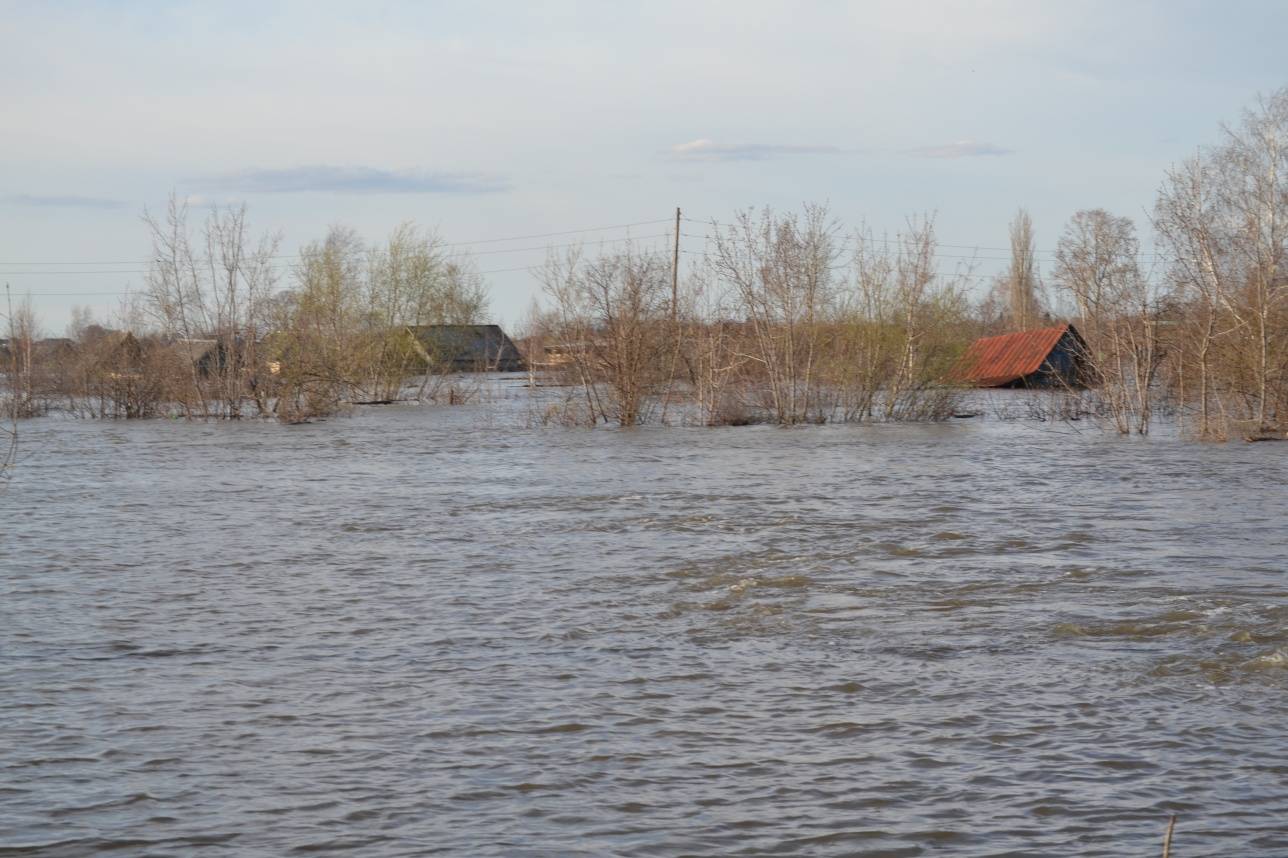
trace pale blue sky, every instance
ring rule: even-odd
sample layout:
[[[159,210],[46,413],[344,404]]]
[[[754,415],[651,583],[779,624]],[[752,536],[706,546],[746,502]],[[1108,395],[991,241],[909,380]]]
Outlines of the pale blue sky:
[[[0,3],[0,280],[32,298],[48,333],[61,333],[73,303],[109,313],[127,288],[140,288],[149,245],[139,212],[160,206],[171,189],[200,201],[246,201],[254,225],[283,232],[285,254],[342,222],[375,240],[410,218],[457,242],[668,219],[678,204],[695,219],[726,218],[739,207],[828,201],[841,220],[897,231],[907,215],[936,211],[942,242],[988,248],[1005,244],[1007,222],[1021,204],[1032,212],[1041,249],[1052,249],[1065,221],[1076,209],[1099,206],[1137,219],[1147,240],[1146,212],[1167,166],[1209,142],[1259,94],[1288,84],[1282,46],[1288,34],[1288,2],[664,2],[640,3]],[[543,239],[479,245],[497,318],[511,323],[540,287],[524,269],[541,261]],[[661,224],[632,229],[642,238],[664,232]],[[587,239],[624,237],[620,229],[586,234]],[[981,274],[1000,264],[985,257]]]

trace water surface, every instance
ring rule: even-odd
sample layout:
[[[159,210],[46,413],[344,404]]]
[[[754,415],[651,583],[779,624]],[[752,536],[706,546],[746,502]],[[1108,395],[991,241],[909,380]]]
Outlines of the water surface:
[[[1125,440],[1063,425],[964,420],[938,426],[603,430],[522,429],[523,417],[494,404],[459,408],[384,408],[313,426],[34,421],[23,426],[23,464],[0,498],[0,855],[274,856],[296,854],[527,856],[566,855],[1158,855],[1167,816],[1178,813],[1177,856],[1288,855],[1288,526],[1288,446]]]

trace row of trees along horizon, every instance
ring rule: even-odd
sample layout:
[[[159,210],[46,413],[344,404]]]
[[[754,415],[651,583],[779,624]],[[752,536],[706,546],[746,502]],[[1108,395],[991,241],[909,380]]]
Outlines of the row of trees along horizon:
[[[516,333],[533,363],[549,363],[547,384],[565,384],[567,395],[549,404],[541,420],[583,425],[686,421],[710,424],[939,420],[960,407],[952,369],[975,337],[1072,321],[1086,341],[1085,357],[1098,383],[1076,397],[1076,409],[1101,417],[1118,432],[1146,434],[1158,412],[1177,412],[1197,437],[1221,440],[1245,425],[1282,434],[1288,409],[1288,87],[1256,102],[1222,140],[1165,172],[1150,221],[1156,251],[1143,255],[1134,220],[1097,209],[1077,211],[1062,229],[1048,280],[1039,276],[1034,225],[1022,208],[1010,225],[1010,263],[982,297],[972,294],[973,261],[943,272],[933,216],[913,217],[896,237],[879,236],[863,225],[848,230],[822,205],[808,204],[798,213],[746,210],[710,227],[706,252],[677,283],[671,254],[631,246],[592,257],[579,247],[550,255],[538,274],[546,301],[530,310]],[[69,331],[74,346],[41,354],[29,302],[8,310],[7,409],[15,419],[61,408],[82,416],[222,418],[268,416],[292,422],[330,415],[352,403],[404,399],[457,401],[446,368],[407,327],[481,322],[489,313],[485,282],[469,258],[454,255],[440,238],[408,223],[374,246],[343,226],[303,248],[284,288],[275,265],[280,236],[252,237],[244,208],[213,209],[195,232],[184,204],[173,198],[162,217],[144,216],[154,247],[145,291],[107,330],[79,312]],[[221,358],[208,364],[194,343],[214,344]]]

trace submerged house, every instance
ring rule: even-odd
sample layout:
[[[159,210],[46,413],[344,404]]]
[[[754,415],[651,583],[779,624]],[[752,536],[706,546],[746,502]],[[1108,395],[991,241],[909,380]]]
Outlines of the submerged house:
[[[174,342],[174,350],[182,366],[192,368],[201,378],[209,378],[221,375],[232,363],[231,351],[222,339],[185,339]]]
[[[1046,328],[977,339],[968,349],[955,368],[954,377],[960,383],[977,387],[998,388],[1085,387],[1093,377],[1086,358],[1086,342],[1073,326],[1067,323]]]
[[[515,344],[497,324],[443,324],[438,325],[412,326],[408,328],[433,364],[457,371],[518,372],[527,368],[523,358]]]
[[[134,376],[140,374],[143,370],[146,351],[144,344],[133,333],[126,331],[106,331],[82,345],[82,353],[87,353],[98,367],[106,369],[113,377]]]

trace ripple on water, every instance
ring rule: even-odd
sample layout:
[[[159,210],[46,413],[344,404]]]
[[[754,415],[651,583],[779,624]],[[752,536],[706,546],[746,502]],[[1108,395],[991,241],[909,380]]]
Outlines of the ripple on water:
[[[730,855],[1155,854],[1168,815],[1178,813],[1177,855],[1288,855],[1288,753],[1282,739],[1288,688],[1287,536],[1265,512],[1288,502],[1288,483],[1256,453],[1159,441],[1129,445],[978,420],[933,427],[584,431],[477,428],[481,409],[382,409],[312,427],[32,422],[28,459],[0,500],[0,584],[0,855],[185,854]]]

